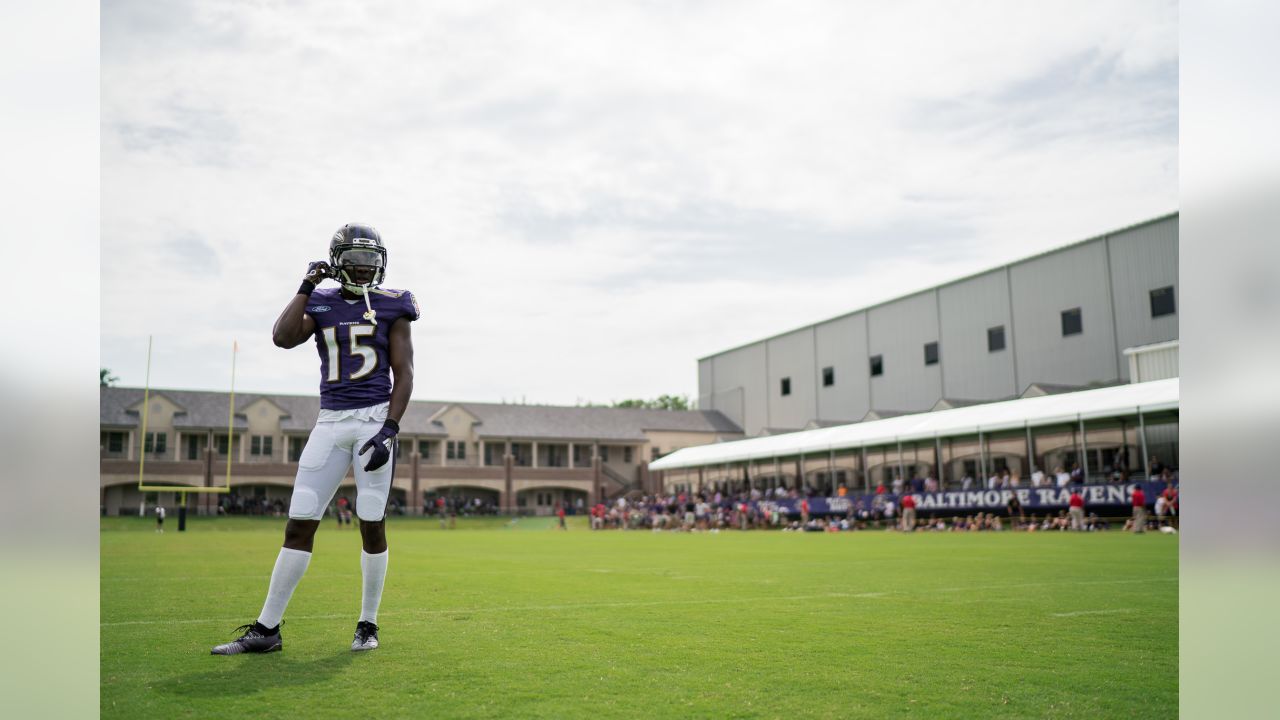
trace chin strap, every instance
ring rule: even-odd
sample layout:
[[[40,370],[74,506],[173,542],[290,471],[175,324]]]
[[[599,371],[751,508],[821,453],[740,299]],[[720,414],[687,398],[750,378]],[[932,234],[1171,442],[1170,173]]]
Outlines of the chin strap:
[[[375,326],[377,325],[376,314],[372,308],[369,293],[370,285],[368,284],[361,286],[361,294],[363,295],[367,308],[367,312],[362,316],[366,319],[372,322]]]

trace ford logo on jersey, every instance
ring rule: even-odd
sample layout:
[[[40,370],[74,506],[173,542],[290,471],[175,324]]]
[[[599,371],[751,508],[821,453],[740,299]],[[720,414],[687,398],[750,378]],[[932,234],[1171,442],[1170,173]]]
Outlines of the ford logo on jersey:
[[[317,306],[310,306],[305,309],[309,312],[316,313],[326,312],[330,310],[330,306],[321,305]]]

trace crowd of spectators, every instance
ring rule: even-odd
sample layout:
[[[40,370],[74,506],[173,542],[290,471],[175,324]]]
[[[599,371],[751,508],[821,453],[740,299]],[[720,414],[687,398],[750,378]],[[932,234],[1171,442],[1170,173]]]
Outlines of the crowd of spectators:
[[[218,515],[239,515],[282,517],[287,513],[287,503],[280,499],[270,500],[265,497],[248,497],[242,496],[235,492],[220,497],[217,509]]]
[[[918,518],[915,498],[911,493],[890,494],[882,483],[873,495],[851,499],[844,514],[811,516],[809,499],[793,489],[757,490],[729,495],[724,493],[647,495],[631,501],[621,498],[610,504],[599,503],[589,509],[591,529],[714,532],[729,529],[775,529],[787,531],[834,532],[881,529],[911,531],[1023,531],[1027,532],[1107,530],[1109,522],[1095,512],[1087,512],[1083,492],[1073,487],[1066,510],[1028,516],[1015,494],[1009,500],[1004,514],[985,512],[949,518],[935,514]],[[1155,499],[1155,527],[1176,526],[1177,488],[1170,475],[1164,491]],[[1138,489],[1135,507],[1145,509],[1147,502]],[[1145,520],[1130,520],[1132,527],[1147,527]],[[791,510],[780,506],[776,501],[788,499]]]

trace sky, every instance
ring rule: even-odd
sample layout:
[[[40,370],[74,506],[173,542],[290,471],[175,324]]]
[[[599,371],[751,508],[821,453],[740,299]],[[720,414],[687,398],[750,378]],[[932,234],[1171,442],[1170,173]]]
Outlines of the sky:
[[[1176,2],[759,2],[725,1],[201,2],[114,0],[101,6],[101,360],[126,386],[144,383],[150,336],[152,387],[227,390],[236,340],[236,390],[315,395],[320,381],[316,350],[309,344],[285,352],[271,344],[270,330],[311,260],[324,259],[333,230],[350,221],[372,224],[382,232],[389,256],[385,287],[410,289],[424,313],[414,327],[415,399],[567,404],[697,393],[698,358],[1178,209],[1178,19]]]

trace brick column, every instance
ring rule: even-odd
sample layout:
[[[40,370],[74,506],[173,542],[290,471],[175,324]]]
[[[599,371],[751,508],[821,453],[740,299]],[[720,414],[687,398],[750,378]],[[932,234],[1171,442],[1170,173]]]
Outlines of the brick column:
[[[203,454],[204,464],[204,485],[211,488],[214,485],[213,480],[213,449],[210,447],[206,447]],[[201,493],[204,514],[212,515],[216,515],[216,496],[212,493]]]
[[[601,474],[601,460],[598,455],[592,458],[593,480],[593,495],[597,503],[602,503],[604,500],[602,491]]]
[[[415,452],[411,454],[411,495],[409,501],[409,511],[411,515],[423,515],[423,499],[420,486],[420,467],[421,455]]]
[[[512,479],[514,458],[510,453],[508,447],[508,451],[504,456],[504,490],[502,498],[500,500],[500,504],[506,513],[513,514],[516,512],[516,505],[513,490],[513,483]]]

